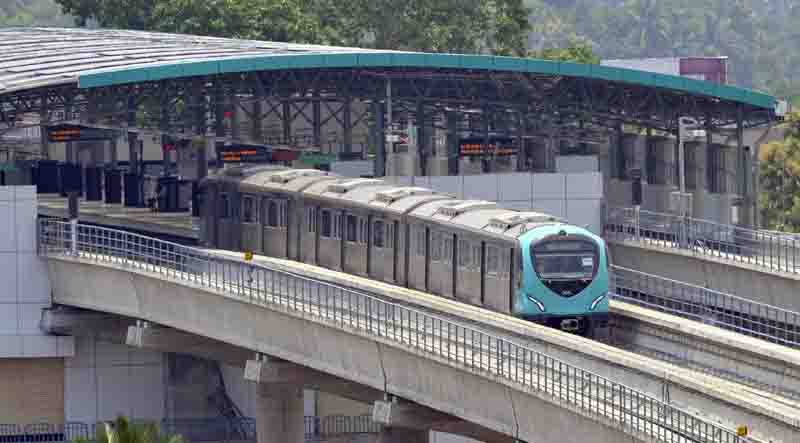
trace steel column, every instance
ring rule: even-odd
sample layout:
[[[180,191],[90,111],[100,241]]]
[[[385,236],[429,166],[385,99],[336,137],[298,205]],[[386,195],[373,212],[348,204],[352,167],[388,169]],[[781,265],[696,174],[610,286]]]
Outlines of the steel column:
[[[520,110],[517,115],[517,131],[518,145],[516,171],[522,171],[526,170],[527,164],[527,152],[525,148],[525,139],[527,128],[527,121],[522,110]]]
[[[214,109],[215,119],[215,156],[218,156],[220,151],[224,148],[224,142],[223,138],[226,136],[225,121],[225,115],[227,108],[228,100],[221,82],[219,82],[215,91]]]
[[[283,142],[287,144],[292,145],[292,121],[290,101],[285,99],[281,100],[281,108],[282,134]]]
[[[48,106],[46,93],[42,93],[40,99],[41,107],[39,111],[40,123],[40,132],[41,152],[43,159],[50,159],[49,141],[47,135],[47,125],[49,122]]]
[[[344,97],[344,101],[342,110],[343,116],[342,120],[343,134],[343,146],[342,148],[344,153],[349,154],[352,152],[352,117],[351,113],[352,97],[348,94]]]
[[[315,91],[313,95],[312,104],[312,117],[313,143],[315,148],[321,148],[321,103],[320,101],[321,99],[319,91]]]
[[[128,132],[129,156],[129,173],[134,174],[139,174],[138,144],[138,133],[131,131]],[[128,98],[127,109],[127,123],[128,127],[136,127],[136,111],[137,107],[135,97],[131,96]]]
[[[447,151],[448,175],[459,175],[459,160],[460,160],[458,128],[458,120],[459,114],[455,111],[446,111],[447,131]]]
[[[373,139],[375,146],[374,177],[381,177],[386,175],[386,134],[384,128],[384,104],[375,100],[372,104],[374,121],[372,128]]]
[[[253,107],[251,117],[251,138],[258,143],[263,143],[262,121],[261,123],[262,113],[262,102],[263,98],[260,94],[256,94],[256,99],[253,103]]]
[[[425,104],[423,100],[417,100],[416,119],[416,124],[417,128],[416,132],[417,152],[419,160],[420,170],[420,175],[424,176],[428,175],[427,166],[427,157],[428,153],[427,146],[427,135],[425,127],[426,116],[425,115]]]

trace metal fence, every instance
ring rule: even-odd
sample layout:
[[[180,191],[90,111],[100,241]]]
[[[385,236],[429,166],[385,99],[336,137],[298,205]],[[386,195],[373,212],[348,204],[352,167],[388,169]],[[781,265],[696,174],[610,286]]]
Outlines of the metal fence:
[[[108,264],[181,282],[186,282],[237,297],[253,304],[265,306],[336,327],[344,327],[440,358],[455,367],[514,383],[522,389],[551,397],[556,401],[610,421],[626,431],[647,435],[658,441],[673,443],[738,443],[743,440],[732,431],[651,396],[504,338],[430,313],[389,302],[367,294],[285,271],[213,255],[204,251],[116,230],[43,219],[39,222],[39,253],[44,256],[71,256],[85,261]]]
[[[158,422],[160,431],[167,435],[180,435],[185,443],[216,442],[255,442],[257,439],[255,419],[248,417],[234,419],[214,418],[178,419],[164,419]],[[63,424],[39,423],[25,425],[13,424],[0,424],[0,443],[54,443],[84,441],[95,441],[97,424],[89,424],[81,422],[70,422]],[[371,416],[367,415],[355,416],[333,415],[323,417],[305,416],[305,440],[317,442],[336,437],[379,433],[382,428],[380,424],[373,422]],[[135,422],[153,422],[146,420],[131,420]]]
[[[607,210],[604,231],[608,239],[631,240],[667,248],[676,248],[690,251],[695,254],[715,257],[727,260],[749,264],[773,271],[800,273],[800,237],[759,230],[755,230],[672,214],[652,212],[633,208],[611,208]]]
[[[618,266],[612,266],[612,288],[613,298],[634,304],[701,322],[779,344],[794,347],[800,347],[800,314],[769,305],[763,304],[729,294],[653,275]]]

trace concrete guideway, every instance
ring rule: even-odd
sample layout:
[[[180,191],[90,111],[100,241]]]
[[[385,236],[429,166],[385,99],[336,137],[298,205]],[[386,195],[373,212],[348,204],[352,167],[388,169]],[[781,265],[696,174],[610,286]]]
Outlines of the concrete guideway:
[[[800,398],[800,351],[749,337],[695,321],[658,312],[614,299],[609,304],[612,315],[612,344],[636,352],[753,387],[759,395],[787,396],[796,399]],[[502,320],[495,314],[474,306],[464,304],[457,308],[447,299],[441,304],[441,298],[418,291],[401,288],[372,280],[288,260],[258,256],[254,259],[269,266],[360,289],[385,297],[389,300],[435,310],[444,315],[452,315],[459,320],[481,318],[480,326],[501,334],[519,331],[508,328],[509,322],[515,322],[525,329],[518,337],[521,341],[536,336],[539,326],[511,318]],[[212,252],[235,258],[241,257],[240,253],[216,250]],[[527,343],[535,346],[543,345],[542,341],[535,340]],[[557,345],[559,338],[553,336],[552,343]]]
[[[729,293],[760,303],[777,307],[796,313],[800,313],[800,297],[796,296],[800,286],[800,274],[767,270],[757,265],[706,255],[699,255],[689,250],[678,249],[663,245],[658,242],[609,239],[609,248],[616,265],[632,268],[642,272],[658,274],[668,278]]]
[[[252,281],[239,279],[255,267],[242,263],[226,262],[223,268],[201,274],[165,269],[157,264],[86,253],[81,259],[64,257],[63,249],[50,250],[62,257],[49,260],[57,301],[141,318],[221,340],[264,352],[375,387],[410,400],[526,440],[547,441],[541,432],[548,416],[566,427],[550,427],[562,440],[567,431],[579,439],[584,428],[574,427],[584,420],[607,425],[593,430],[591,437],[596,439],[598,429],[635,436],[638,440],[649,441],[647,435],[671,435],[681,442],[675,431],[697,435],[702,440],[727,441],[737,441],[736,437],[724,430],[681,413],[645,395],[507,341],[426,314],[340,290],[328,292],[324,303],[305,292],[298,276],[278,282],[265,280],[263,267]],[[790,440],[794,430],[777,431],[774,419],[751,426],[772,435],[772,441]],[[101,297],[85,293],[85,281],[98,280],[100,288],[115,288]],[[508,404],[509,396],[518,410],[536,410],[542,413],[518,422]],[[444,374],[455,365],[461,369],[441,379],[420,378],[419,374]],[[344,302],[354,303],[355,312],[344,313]],[[272,309],[253,309],[252,305],[267,302]],[[495,391],[499,384],[514,389],[501,393]],[[278,294],[258,290],[275,285]],[[420,327],[428,323],[436,333],[427,332]],[[103,266],[78,262],[99,260]],[[369,363],[371,357],[373,364],[352,366],[354,361]],[[249,302],[232,299],[233,293]],[[291,297],[286,283],[293,283]],[[271,343],[264,343],[263,337],[271,337]],[[101,241],[86,249],[99,248]],[[165,289],[170,293],[169,298],[162,296]],[[352,343],[361,340],[374,345]],[[371,354],[376,343],[378,355]],[[480,399],[480,405],[471,404]]]
[[[253,262],[380,295],[396,302],[403,302],[469,321],[494,333],[511,334],[518,340],[537,349],[545,348],[548,354],[580,367],[589,367],[609,378],[620,380],[659,398],[666,392],[671,402],[681,406],[694,405],[693,410],[715,421],[731,422],[732,409],[742,408],[769,416],[773,413],[761,408],[769,403],[793,417],[790,421],[798,424],[797,404],[792,400],[757,389],[637,355],[576,336],[567,334],[511,317],[502,316],[484,309],[436,296],[297,262],[269,257],[256,256]],[[752,339],[739,344],[732,333],[695,322],[642,309],[612,300],[612,311],[625,319],[626,328],[634,324],[669,328],[674,333],[681,330],[685,332],[684,340],[695,343],[695,348],[672,342],[670,350],[682,352],[696,360],[695,368],[700,362],[720,364],[720,355],[737,355],[741,366],[753,370],[749,373],[765,383],[771,382],[777,385],[790,380],[795,387],[799,365],[797,351]],[[242,257],[241,253],[216,250],[211,252],[233,258]],[[629,340],[647,343],[647,337],[625,338]],[[772,365],[758,365],[760,359]]]
[[[603,436],[601,441],[616,442],[638,436],[634,441],[654,441],[640,432],[647,428],[653,431],[653,424],[632,417],[635,428],[623,430],[617,421],[622,417],[613,415],[624,399],[610,395],[607,402],[580,395],[561,383],[548,383],[538,395],[521,394],[517,389],[481,374],[492,372],[501,376],[508,371],[487,355],[450,343],[451,352],[475,361],[472,372],[451,368],[446,359],[433,357],[423,351],[411,352],[407,343],[402,348],[384,338],[368,338],[272,309],[253,309],[253,305],[225,295],[231,290],[206,291],[189,284],[180,285],[145,272],[124,270],[122,266],[89,264],[78,259],[57,258],[49,261],[51,278],[55,284],[55,299],[58,303],[142,318],[279,357],[435,408],[527,441],[561,442],[565,433],[584,434],[578,441]],[[564,405],[548,402],[554,397],[582,401],[585,406],[607,411],[609,417],[596,416],[577,408],[565,414]],[[516,421],[514,407],[537,412],[522,424]],[[444,350],[448,343],[431,339],[425,345]],[[528,367],[526,381],[531,384],[538,374]],[[657,426],[656,432],[665,434],[673,431]],[[91,282],[97,290],[87,293],[86,287]],[[549,369],[550,378],[570,374],[558,374]],[[553,435],[543,436],[541,430],[548,428]],[[342,320],[336,313],[334,323]]]

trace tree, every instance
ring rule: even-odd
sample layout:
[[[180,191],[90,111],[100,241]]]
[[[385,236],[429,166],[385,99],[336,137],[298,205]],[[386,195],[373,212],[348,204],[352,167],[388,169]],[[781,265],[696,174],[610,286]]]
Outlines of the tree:
[[[759,205],[764,226],[771,229],[792,231],[796,232],[800,230],[800,112],[788,116],[786,137],[783,141],[771,142],[761,147],[759,154],[761,187],[762,191],[759,196]]]
[[[308,12],[308,2],[293,0],[172,0],[156,2],[151,23],[152,28],[160,31],[200,35],[275,41],[287,41],[311,43],[321,42],[320,24],[314,15]]]
[[[182,437],[178,435],[171,435],[162,434],[156,424],[151,422],[145,423],[132,423],[124,417],[120,416],[111,423],[104,423],[104,426],[97,426],[96,434],[94,443],[182,443]],[[86,443],[86,441],[79,441],[75,443]]]
[[[138,30],[152,29],[151,19],[156,0],[56,0],[64,12],[74,16],[78,25],[82,27],[86,25],[88,20],[95,19],[101,27]]]
[[[591,47],[588,43],[573,40],[569,46],[564,48],[550,48],[537,52],[532,52],[528,55],[533,58],[537,58],[551,60],[568,61],[587,64],[600,64],[600,59],[593,52]]]

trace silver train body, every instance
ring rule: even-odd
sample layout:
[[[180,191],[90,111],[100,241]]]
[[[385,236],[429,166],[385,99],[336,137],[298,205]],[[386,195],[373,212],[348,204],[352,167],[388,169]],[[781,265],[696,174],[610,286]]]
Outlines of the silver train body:
[[[226,169],[206,178],[201,184],[201,236],[206,246],[231,250],[249,250],[258,254],[291,259],[447,297],[500,312],[515,314],[515,296],[522,284],[523,265],[520,237],[531,229],[563,222],[547,214],[506,210],[489,201],[459,200],[450,195],[418,187],[399,186],[375,179],[346,178],[318,170],[294,170],[271,166],[251,166]]]

